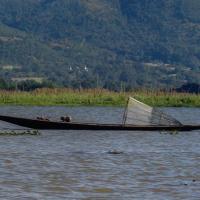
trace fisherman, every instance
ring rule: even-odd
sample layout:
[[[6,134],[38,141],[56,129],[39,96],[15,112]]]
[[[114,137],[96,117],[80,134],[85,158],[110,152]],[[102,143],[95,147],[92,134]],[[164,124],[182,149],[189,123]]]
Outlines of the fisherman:
[[[63,116],[60,118],[62,122],[71,122],[72,119],[71,116]]]

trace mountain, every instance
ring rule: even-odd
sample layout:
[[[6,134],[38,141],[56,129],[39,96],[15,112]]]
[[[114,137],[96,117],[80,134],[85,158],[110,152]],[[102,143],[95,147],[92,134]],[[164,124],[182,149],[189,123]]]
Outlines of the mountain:
[[[7,79],[30,77],[42,77],[62,86],[75,87],[103,87],[111,89],[147,87],[150,88],[169,88],[178,86],[190,82],[200,83],[200,18],[199,14],[200,8],[200,0],[100,0],[0,0],[0,76]]]

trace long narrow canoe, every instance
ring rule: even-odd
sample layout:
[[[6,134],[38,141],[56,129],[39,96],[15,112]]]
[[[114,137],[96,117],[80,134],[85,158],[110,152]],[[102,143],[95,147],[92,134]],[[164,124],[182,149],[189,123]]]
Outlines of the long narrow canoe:
[[[200,125],[190,125],[170,126],[152,126],[154,125],[148,126],[141,126],[131,125],[111,124],[105,124],[85,123],[65,122],[48,121],[42,120],[24,118],[8,116],[4,116],[0,115],[0,120],[3,121],[17,125],[24,127],[29,128],[40,130],[106,130],[127,131],[185,131],[200,130]]]

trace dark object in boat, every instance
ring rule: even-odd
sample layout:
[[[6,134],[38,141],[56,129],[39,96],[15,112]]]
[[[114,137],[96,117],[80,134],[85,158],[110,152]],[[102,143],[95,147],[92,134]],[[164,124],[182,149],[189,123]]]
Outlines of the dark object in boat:
[[[40,117],[35,118],[38,120],[45,121],[50,121],[48,118]]]
[[[71,122],[72,119],[71,116],[63,116],[60,118],[62,122]]]
[[[22,118],[9,116],[4,116],[0,115],[0,120],[17,125],[29,128],[31,128],[39,130],[108,130],[129,131],[183,131],[200,130],[200,125],[138,125],[118,124],[106,124],[86,123],[82,123],[68,122],[70,123],[52,121],[48,121],[33,119]]]

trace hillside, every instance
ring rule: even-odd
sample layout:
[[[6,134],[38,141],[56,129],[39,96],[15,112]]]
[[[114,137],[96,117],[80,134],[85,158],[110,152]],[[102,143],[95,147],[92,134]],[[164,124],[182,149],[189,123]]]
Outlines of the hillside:
[[[0,76],[7,79],[19,77],[44,77],[60,85],[76,87],[103,87],[112,89],[139,87],[158,88],[179,86],[185,83],[190,82],[200,83],[200,47],[199,42],[200,30],[200,1],[194,0],[100,0],[0,0]],[[7,66],[12,66],[9,70]]]

